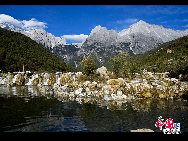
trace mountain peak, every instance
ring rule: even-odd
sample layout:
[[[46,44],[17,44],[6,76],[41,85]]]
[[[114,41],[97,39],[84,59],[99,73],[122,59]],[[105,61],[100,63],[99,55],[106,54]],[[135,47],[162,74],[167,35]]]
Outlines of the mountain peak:
[[[141,20],[136,23],[130,26],[130,27],[139,26],[144,26],[151,25],[146,22],[142,20]]]
[[[141,20],[136,23],[138,24],[145,24],[146,22],[142,20]]]
[[[101,25],[97,25],[94,29],[93,28],[90,34],[90,35],[97,32],[101,30],[107,30],[106,27],[102,27]]]

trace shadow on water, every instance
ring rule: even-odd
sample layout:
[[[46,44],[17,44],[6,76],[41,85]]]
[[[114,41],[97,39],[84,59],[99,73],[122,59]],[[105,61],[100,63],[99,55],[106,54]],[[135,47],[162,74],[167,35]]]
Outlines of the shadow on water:
[[[181,123],[181,132],[188,132],[188,105],[187,101],[166,100],[152,99],[143,99],[128,101],[104,101],[100,103],[93,101],[92,103],[84,102],[83,100],[82,104],[76,101],[60,101],[53,97],[45,96],[40,95],[36,87],[4,87],[0,86],[0,132],[4,131],[13,132],[17,131],[28,132],[73,132],[77,131],[86,132],[128,132],[132,130],[143,128],[151,129],[156,132],[162,132],[154,126],[157,121],[159,116],[163,116],[163,119],[172,118],[175,123]]]

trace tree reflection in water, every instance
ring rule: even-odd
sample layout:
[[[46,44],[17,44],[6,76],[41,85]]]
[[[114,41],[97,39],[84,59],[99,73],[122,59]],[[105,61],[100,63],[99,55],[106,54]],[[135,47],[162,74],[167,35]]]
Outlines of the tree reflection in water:
[[[98,100],[90,98],[84,99],[74,99],[70,100],[68,97],[64,97],[42,96],[38,91],[36,87],[0,87],[0,131],[9,131],[40,132],[56,132],[60,131],[67,132],[71,131],[112,132],[128,132],[132,130],[143,128],[151,129],[157,132],[161,131],[154,125],[160,115],[165,119],[170,118],[174,119],[174,122],[181,123],[181,131],[188,131],[188,119],[185,117],[188,117],[188,105],[186,101],[167,100],[153,99],[146,99],[115,101],[106,101],[99,99]]]

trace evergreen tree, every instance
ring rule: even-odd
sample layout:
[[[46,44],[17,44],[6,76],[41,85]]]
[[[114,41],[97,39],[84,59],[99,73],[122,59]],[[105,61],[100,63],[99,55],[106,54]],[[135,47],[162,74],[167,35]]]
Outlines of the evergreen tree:
[[[25,70],[33,71],[38,72],[55,72],[59,71],[63,72],[72,71],[76,71],[75,69],[64,62],[59,58],[49,51],[49,50],[42,46],[37,43],[28,37],[20,33],[15,32],[0,28],[0,70],[2,70],[5,72],[9,72],[22,71],[22,66],[24,62],[25,68]]]
[[[84,58],[80,63],[83,69],[83,73],[87,75],[87,76],[95,74],[97,67],[96,63],[95,63],[93,58],[90,56],[88,56]]]

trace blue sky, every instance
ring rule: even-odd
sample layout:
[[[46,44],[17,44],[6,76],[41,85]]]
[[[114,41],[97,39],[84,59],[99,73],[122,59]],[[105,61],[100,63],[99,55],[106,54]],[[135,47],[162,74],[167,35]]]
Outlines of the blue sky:
[[[110,30],[110,29],[114,29],[118,32],[128,27],[132,24],[138,22],[139,20],[143,20],[148,23],[153,24],[161,25],[167,28],[178,30],[188,29],[188,5],[127,5],[11,5],[0,5],[0,14],[4,14],[10,16],[15,19],[22,22],[27,23],[28,28],[32,23],[36,23],[43,28],[48,32],[60,37],[64,35],[69,35],[70,39],[66,39],[68,43],[75,42],[79,41],[75,41],[80,37],[85,35],[89,35],[91,31],[95,26],[100,25],[105,27]],[[72,35],[76,35],[72,39],[70,41]]]

